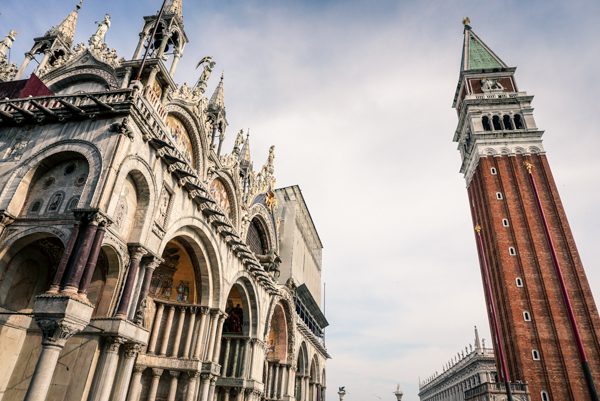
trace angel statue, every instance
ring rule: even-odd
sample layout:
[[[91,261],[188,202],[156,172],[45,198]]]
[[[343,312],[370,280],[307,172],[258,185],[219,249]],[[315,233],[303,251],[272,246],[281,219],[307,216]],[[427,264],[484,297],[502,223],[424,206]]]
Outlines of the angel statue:
[[[105,35],[107,31],[111,26],[110,19],[110,15],[106,14],[103,19],[100,23],[96,22],[98,25],[97,31],[90,37],[89,42],[90,47],[99,48],[103,44]]]
[[[208,80],[211,74],[212,70],[216,64],[216,62],[212,61],[212,56],[205,57],[197,64],[196,69],[205,63],[203,72],[202,73],[196,84],[197,87],[200,88],[201,93],[205,92]]]
[[[239,151],[244,142],[243,135],[243,129],[240,129],[239,133],[237,135],[234,146],[234,151],[236,151],[237,150],[239,154]]]
[[[6,53],[7,51],[11,49],[12,45],[15,40],[15,35],[19,32],[17,31],[9,31],[9,34],[1,41],[0,42],[0,63],[1,63],[5,62],[7,58]]]

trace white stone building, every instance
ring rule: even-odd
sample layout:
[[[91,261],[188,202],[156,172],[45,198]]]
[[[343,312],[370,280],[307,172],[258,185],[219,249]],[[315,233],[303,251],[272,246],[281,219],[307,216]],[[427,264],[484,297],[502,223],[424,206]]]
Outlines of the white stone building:
[[[422,382],[419,379],[419,395],[420,401],[506,401],[506,393],[503,383],[498,383],[498,379],[493,348],[485,348],[485,341],[480,342],[477,328],[475,328],[475,342],[459,352],[444,365],[441,373],[436,372]],[[511,385],[513,400],[526,401],[530,399],[526,384],[516,383]]]
[[[103,42],[111,20],[107,13],[86,44],[72,45],[80,5],[58,25],[34,39],[34,45],[19,68],[3,58],[16,36],[12,30],[0,45],[0,124],[0,400],[174,401],[285,400],[320,401],[325,399],[327,351],[323,342],[323,330],[328,323],[321,311],[321,243],[298,186],[275,190],[274,146],[260,172],[253,171],[249,139],[241,130],[229,155],[223,148],[227,124],[222,77],[211,99],[203,96],[215,61],[208,57],[202,61],[202,74],[196,85],[178,87],[173,80],[186,43],[181,0],[170,0],[160,16],[145,16],[139,43],[130,61],[120,57]],[[37,57],[42,59],[30,78],[22,79],[29,62]],[[171,61],[163,55],[169,50],[174,54]],[[156,25],[154,40],[149,42]]]

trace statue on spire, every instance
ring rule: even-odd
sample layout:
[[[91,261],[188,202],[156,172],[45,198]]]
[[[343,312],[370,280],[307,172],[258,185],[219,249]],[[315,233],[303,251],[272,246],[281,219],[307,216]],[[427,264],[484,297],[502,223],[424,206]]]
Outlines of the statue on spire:
[[[9,34],[1,41],[0,42],[0,63],[4,63],[7,61],[8,57],[6,56],[6,52],[11,49],[12,45],[15,40],[15,35],[19,32],[17,31],[9,31]]]
[[[211,74],[212,70],[216,64],[216,62],[212,61],[212,56],[205,57],[197,64],[196,69],[200,66],[205,63],[203,71],[196,85],[199,89],[202,94],[205,92],[207,86],[207,82]]]
[[[96,22],[98,25],[97,31],[91,36],[88,42],[91,48],[99,49],[99,50],[103,48],[105,34],[111,25],[110,20],[110,15],[106,14],[104,18],[100,23]]]

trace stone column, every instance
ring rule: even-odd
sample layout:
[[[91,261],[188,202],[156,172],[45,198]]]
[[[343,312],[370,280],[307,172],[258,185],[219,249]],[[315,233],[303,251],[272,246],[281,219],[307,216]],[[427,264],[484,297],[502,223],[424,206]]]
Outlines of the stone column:
[[[180,372],[178,371],[169,371],[171,378],[170,386],[169,388],[168,401],[175,401],[175,398],[177,393],[178,377],[180,376]]]
[[[175,308],[175,306],[170,306],[165,329],[162,340],[159,355],[162,356],[166,356],[166,352],[167,350],[170,333],[174,316]]]
[[[254,338],[253,338],[249,341],[251,341],[251,352],[249,361],[250,365],[250,366],[248,370],[248,379],[252,379],[254,371],[254,361],[256,353],[256,350],[255,352],[257,346],[258,340]]]
[[[238,365],[239,353],[240,341],[237,339],[232,339],[235,343],[233,356],[233,360],[231,377],[237,378],[237,369]]]
[[[228,368],[228,364],[230,348],[230,338],[224,338],[225,342],[225,347],[223,364],[222,365],[221,376],[224,377],[228,377],[227,372]]]
[[[151,69],[147,83],[147,87],[153,88],[154,82],[157,74],[159,70],[159,67],[157,66],[153,66]]]
[[[181,339],[186,312],[186,307],[179,307],[180,310],[178,324],[176,332],[176,335],[171,356],[174,357],[178,357],[178,351]]]
[[[125,401],[133,371],[135,360],[142,347],[140,344],[129,343],[125,345],[124,359],[117,375],[117,382],[113,399],[113,401]]]
[[[82,222],[78,219],[75,223],[70,236],[67,244],[63,253],[53,280],[52,284],[49,289],[47,293],[50,294],[58,294],[65,270],[66,267],[78,237],[79,231]]]
[[[126,401],[139,401],[140,396],[142,387],[142,383],[141,383],[143,371],[146,369],[146,366],[138,366],[133,367],[133,373],[129,390],[129,395]]]
[[[52,54],[52,50],[48,49],[44,51],[44,55],[41,61],[36,70],[36,73],[38,73],[43,70],[46,65],[47,64],[49,59]]]
[[[206,325],[207,317],[209,310],[207,307],[200,307],[201,317],[200,325],[197,336],[197,340],[193,356],[193,359],[197,360],[200,359],[200,355],[202,350],[202,345],[206,343],[203,342]]]
[[[150,340],[147,350],[147,354],[154,354],[158,336],[164,308],[164,304],[158,302],[157,310],[156,312]]]
[[[91,401],[106,401],[109,399],[115,377],[115,370],[118,359],[118,352],[120,347],[125,341],[124,339],[117,337],[108,337],[106,346],[96,369],[94,382],[90,391],[90,396],[88,399]]]
[[[219,156],[221,151],[223,142],[224,142],[225,136],[223,131],[222,130],[219,136],[219,143],[217,153],[218,157]]]
[[[273,366],[270,364],[268,364],[267,379],[265,394],[265,398],[271,398],[272,382],[273,370]]]
[[[93,307],[68,297],[61,297],[53,296],[49,297],[37,296],[33,312],[36,323],[39,327],[42,334],[42,348],[25,397],[23,401],[45,401],[56,366],[62,349],[70,338],[85,328],[89,322],[93,311]]]
[[[158,50],[157,54],[154,56],[157,58],[161,60],[164,54],[164,51],[167,45],[169,40],[171,37],[171,35],[165,34],[164,34],[162,38],[161,43]]]
[[[188,372],[189,380],[189,382],[186,396],[185,401],[194,401],[194,397],[196,392],[196,385],[198,381],[199,375],[200,377],[200,372]]]
[[[132,68],[127,68],[121,84],[121,89],[125,89],[128,88],[129,82],[131,78],[132,72]]]
[[[222,401],[229,401],[231,388],[229,387],[223,387],[223,392],[224,392]]]
[[[29,52],[28,52],[26,53],[25,54],[25,59],[21,65],[14,79],[15,80],[20,80],[31,60],[35,59],[35,55]]]
[[[279,369],[280,365],[279,364],[275,364],[274,382],[273,397],[273,398],[277,399],[280,397],[278,396],[279,390],[280,379],[279,374]]]
[[[223,313],[220,317],[218,323],[218,327],[217,334],[215,340],[215,347],[214,354],[212,359],[214,363],[218,363],[220,352],[221,347],[222,335],[223,325],[225,320],[227,316],[227,314]]]
[[[65,284],[62,289],[61,294],[68,295],[76,295],[78,291],[84,269],[87,262],[99,223],[105,219],[98,213],[92,213],[88,218],[88,224],[83,235],[81,243],[78,250],[76,250],[76,256],[74,262],[67,275]]]
[[[130,264],[125,284],[119,305],[115,317],[126,319],[127,317],[133,289],[138,270],[139,265],[142,258],[148,251],[144,248],[140,246],[131,246],[129,250],[130,256]]]
[[[210,386],[208,396],[208,400],[210,401],[214,401],[215,388],[217,379],[217,377],[211,377],[210,382]]]
[[[154,270],[162,263],[163,259],[155,256],[151,256],[144,259],[146,263],[145,268],[144,276],[138,299],[137,310],[143,314],[145,307],[145,302],[149,292],[149,289]]]
[[[211,148],[212,150],[216,150],[216,143],[215,145],[216,134],[218,127],[217,121],[213,120],[213,130],[211,140]]]
[[[132,60],[136,60],[140,57],[143,46],[147,39],[150,34],[142,31],[139,34],[140,39],[132,58]]]
[[[195,326],[195,319],[197,311],[197,307],[190,307],[190,320],[188,325],[188,329],[184,346],[182,357],[187,359],[191,358],[190,351],[193,333]]]
[[[173,62],[170,69],[169,73],[172,78],[173,78],[179,61],[182,55],[182,51],[178,49],[175,49],[174,51],[174,55]]]
[[[288,396],[290,395],[289,388],[290,387],[289,382],[291,378],[290,374],[291,370],[290,365],[285,365],[285,369],[284,372],[285,376],[285,380],[282,380],[282,395],[284,396]]]
[[[237,388],[236,401],[243,401],[244,389],[245,388],[239,387]]]
[[[86,302],[90,302],[87,298],[87,292],[92,279],[100,252],[106,229],[110,224],[106,219],[100,222],[94,238],[94,241],[91,248],[87,263],[81,280],[79,284],[78,298]]]
[[[201,387],[199,401],[206,401],[208,400],[208,396],[210,384],[210,379],[211,375],[206,373],[202,373],[201,376]]]
[[[149,390],[148,395],[147,401],[155,401],[156,399],[156,395],[158,388],[160,378],[163,372],[163,369],[152,368],[152,379]]]
[[[219,315],[219,311],[215,309],[210,311],[211,315],[211,319],[210,334],[208,341],[208,349],[206,355],[205,360],[212,360],[213,355],[216,336],[218,320]]]
[[[242,340],[244,341],[243,348],[241,363],[240,378],[246,378],[247,366],[247,361],[248,351],[250,340],[249,338]]]

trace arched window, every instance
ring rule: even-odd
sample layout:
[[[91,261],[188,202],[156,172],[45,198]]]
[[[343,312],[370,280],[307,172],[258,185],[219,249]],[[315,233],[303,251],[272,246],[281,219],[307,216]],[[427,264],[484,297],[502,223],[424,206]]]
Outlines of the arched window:
[[[523,121],[521,115],[517,114],[514,116],[515,129],[524,129],[524,126]]]
[[[541,391],[541,397],[542,401],[550,401],[550,399],[548,393],[545,391]]]
[[[265,236],[264,231],[262,228],[260,223],[254,218],[250,223],[247,234],[246,243],[255,254],[266,254],[267,251],[266,246],[267,242]]]
[[[533,360],[541,360],[540,355],[538,351],[534,349],[533,351],[532,349],[532,354]]]
[[[513,130],[513,128],[510,116],[508,115],[504,115],[503,117],[503,121],[505,129],[509,130]]]
[[[492,121],[494,130],[499,131],[503,129],[502,125],[501,124],[500,117],[496,115],[497,116],[493,116]]]
[[[491,127],[489,117],[485,116],[483,116],[482,119],[482,123],[484,131],[491,131]]]
[[[516,278],[516,286],[519,287],[523,287],[523,282],[521,278]]]

